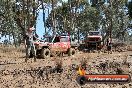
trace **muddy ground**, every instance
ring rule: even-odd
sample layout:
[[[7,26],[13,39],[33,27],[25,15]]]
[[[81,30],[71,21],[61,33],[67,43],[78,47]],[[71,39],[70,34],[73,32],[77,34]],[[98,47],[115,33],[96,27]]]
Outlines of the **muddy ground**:
[[[0,50],[0,88],[132,88],[132,82],[123,84],[119,83],[121,84],[116,83],[114,84],[88,84],[81,86],[76,82],[77,74],[76,66],[80,65],[82,61],[85,62],[86,62],[86,72],[89,74],[128,74],[132,75],[132,51],[119,52],[115,52],[111,54],[103,53],[89,53],[77,52],[77,54],[73,56],[69,56],[65,55],[64,57],[52,57],[48,59],[37,59],[37,62],[33,62],[33,58],[29,59],[27,63],[24,62],[25,58],[25,53],[24,49],[21,48],[3,47],[1,45]],[[56,64],[58,60],[61,61],[62,61],[62,69],[56,70]]]

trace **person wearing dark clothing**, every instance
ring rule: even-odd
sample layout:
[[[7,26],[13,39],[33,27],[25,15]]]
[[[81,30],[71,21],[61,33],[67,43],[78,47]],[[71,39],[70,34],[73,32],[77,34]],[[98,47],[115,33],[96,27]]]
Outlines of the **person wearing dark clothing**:
[[[108,39],[107,42],[107,46],[108,54],[111,53],[112,53],[112,42],[111,44],[110,39]]]
[[[25,36],[25,41],[26,53],[26,57],[25,62],[27,62],[27,59],[33,56],[34,56],[34,61],[36,61],[36,51],[34,43],[34,40],[38,39],[37,38],[33,33],[33,28],[29,28],[27,31],[26,35]]]

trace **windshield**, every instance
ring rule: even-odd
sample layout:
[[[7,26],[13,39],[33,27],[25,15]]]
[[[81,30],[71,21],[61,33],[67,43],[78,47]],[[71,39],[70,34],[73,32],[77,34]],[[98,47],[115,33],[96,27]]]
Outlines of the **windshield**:
[[[53,38],[55,37],[46,37],[45,40],[45,42],[50,42],[48,43],[55,42],[53,43],[60,42],[60,38],[58,37]],[[54,41],[53,42],[53,40],[54,40]]]
[[[69,38],[67,37],[61,37],[60,41],[63,42],[68,42],[69,40]]]
[[[69,40],[69,38],[67,37],[54,37],[56,38],[52,37],[46,37],[45,40],[45,42],[51,42],[49,43],[54,42],[55,43],[58,42],[68,42]],[[53,40],[54,40],[55,41],[53,41]]]
[[[53,38],[54,37],[46,37],[45,40],[45,42],[52,42]]]
[[[100,35],[100,33],[98,32],[89,32],[89,35]]]

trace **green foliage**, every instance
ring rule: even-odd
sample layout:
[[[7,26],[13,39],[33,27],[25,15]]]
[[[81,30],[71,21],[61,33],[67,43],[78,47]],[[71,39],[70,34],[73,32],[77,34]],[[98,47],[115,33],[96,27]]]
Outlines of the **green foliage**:
[[[68,31],[72,32],[70,33],[75,32],[75,28],[77,28],[81,30],[82,32],[86,31],[93,30],[97,29],[99,26],[99,20],[100,18],[99,13],[96,8],[91,7],[86,3],[88,2],[81,2],[83,3],[79,3],[77,7],[76,5],[74,6],[73,4],[73,6],[75,9],[69,7],[69,3],[63,3],[63,5],[55,9],[54,10],[55,14],[55,18],[58,24],[57,23],[57,27],[58,27],[60,31]],[[51,14],[50,14],[48,19],[47,20],[47,25],[48,23],[47,27],[52,27],[52,25]],[[77,11],[74,12],[73,10],[83,10],[79,12]],[[71,5],[73,3],[72,1]]]
[[[101,12],[104,14],[105,18],[102,19],[101,21],[102,21],[101,23],[103,27],[102,31],[108,32],[108,36],[110,34],[110,30],[112,30],[112,38],[118,38],[122,40],[125,40],[125,35],[129,34],[127,33],[127,29],[129,25],[129,20],[126,10],[127,12],[126,5],[127,0],[119,0],[121,1],[115,0],[109,0],[109,4],[103,4],[99,6]]]
[[[80,31],[84,32],[88,32],[90,30],[97,30],[99,28],[99,24],[100,18],[102,16],[100,16],[98,11],[96,11],[98,10],[92,7],[88,6],[84,9],[83,13],[82,11],[80,15],[79,13],[78,19],[79,23],[78,21],[78,26],[80,29]]]
[[[21,5],[17,5],[15,0],[0,0],[0,32],[2,36],[9,35],[10,37],[14,36],[13,37],[15,41],[13,42],[19,42],[17,41],[21,40],[23,34],[25,34],[26,30],[29,26],[34,26],[36,25],[36,21],[38,14],[39,7],[44,3],[51,4],[52,8],[52,10],[48,17],[46,21],[46,26],[54,31],[61,33],[64,31],[70,31],[71,34],[78,33],[78,29],[82,35],[86,33],[90,30],[96,30],[101,27],[103,33],[107,33],[108,35],[110,34],[110,30],[112,30],[112,37],[114,38],[118,38],[122,40],[127,40],[125,36],[128,36],[127,28],[131,28],[131,24],[130,23],[132,16],[132,1],[127,4],[127,0],[108,0],[110,4],[104,4],[104,0],[92,0],[92,6],[89,5],[88,0],[68,0],[68,2],[62,2],[62,0],[37,0],[39,1],[33,0],[18,0],[20,4]],[[62,6],[57,6],[58,2],[62,3]],[[127,13],[126,4],[128,8],[128,15]],[[46,9],[44,8],[40,8],[44,10]],[[43,19],[46,16],[44,15]]]
[[[3,36],[9,35],[9,40],[10,42],[10,37],[13,37],[15,44],[17,40],[18,41],[22,41],[19,39],[22,39],[22,37],[25,33],[27,28],[32,25],[32,27],[35,23],[37,17],[36,12],[35,10],[39,7],[37,7],[38,3],[36,2],[34,1],[36,0],[25,0],[17,2],[20,4],[15,4],[18,3],[14,0],[15,1],[9,0],[1,0],[0,3],[1,7],[0,8],[0,16],[1,20],[0,23],[1,21],[0,30],[1,28],[0,32],[2,33],[2,37]]]

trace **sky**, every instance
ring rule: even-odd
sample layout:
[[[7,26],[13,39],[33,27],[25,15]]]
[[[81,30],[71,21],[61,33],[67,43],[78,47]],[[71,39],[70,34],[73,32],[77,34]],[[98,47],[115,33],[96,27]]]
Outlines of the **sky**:
[[[43,14],[42,10],[40,10],[39,15],[37,19],[36,30],[37,35],[39,35],[39,39],[41,39],[43,37],[45,29],[44,28],[43,18]],[[46,18],[48,15],[49,14],[46,14]]]
[[[43,12],[44,11],[40,10],[39,15],[37,19],[36,30],[36,32],[39,36],[39,38],[40,40],[43,36],[45,31],[43,20]],[[48,13],[46,9],[45,16],[46,14],[46,19],[48,17]],[[67,2],[69,0],[63,0],[61,1]],[[51,9],[50,8],[50,10],[51,10]]]
[[[61,1],[67,2],[69,0],[63,0]]]

